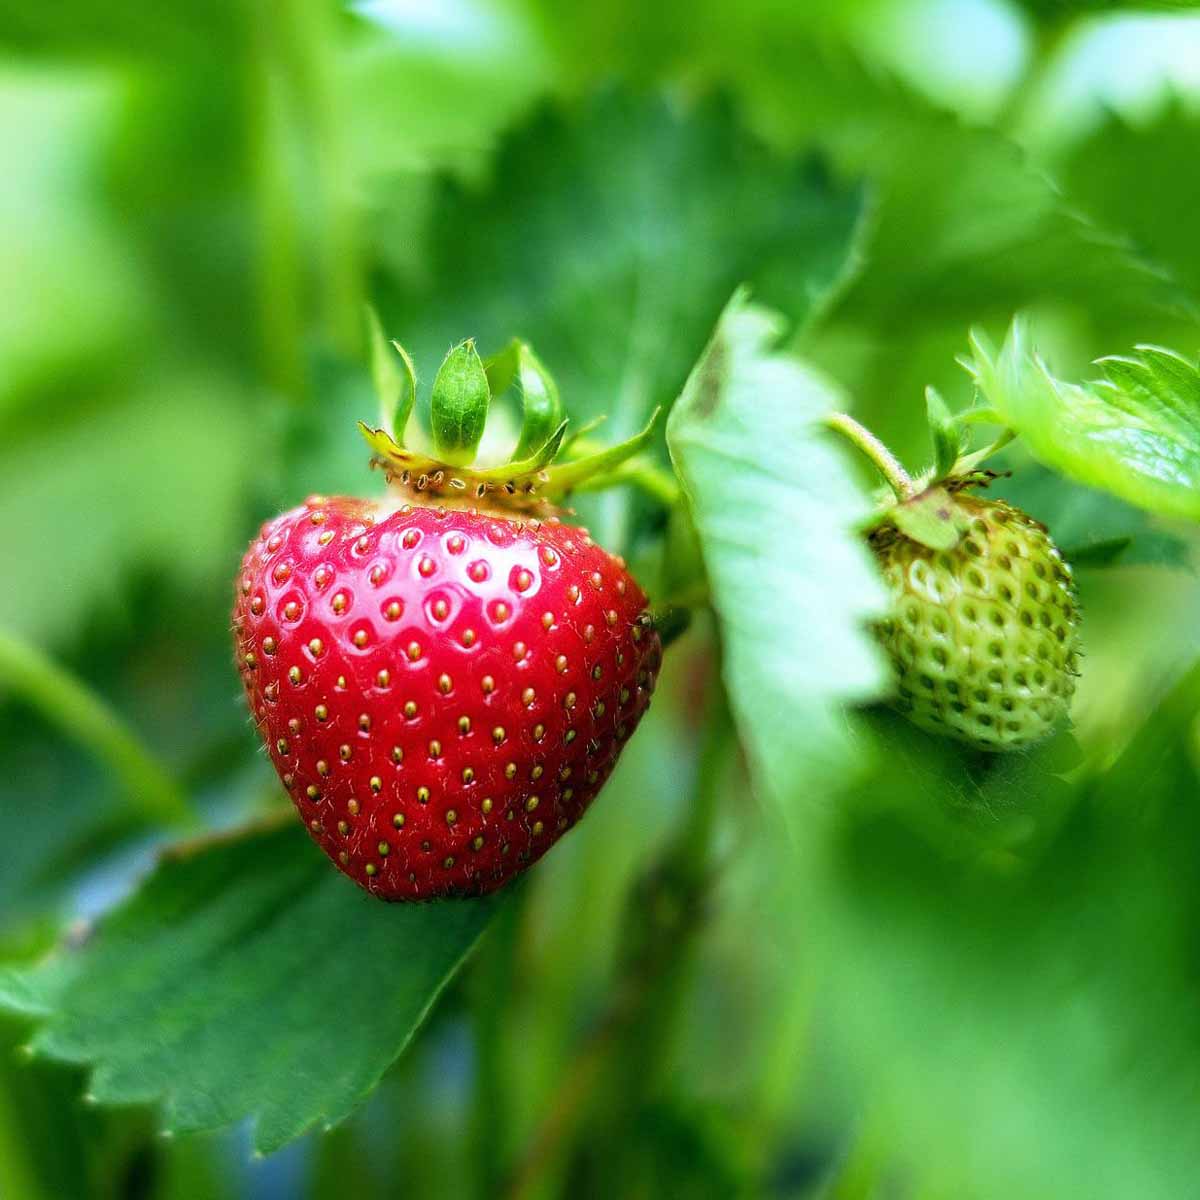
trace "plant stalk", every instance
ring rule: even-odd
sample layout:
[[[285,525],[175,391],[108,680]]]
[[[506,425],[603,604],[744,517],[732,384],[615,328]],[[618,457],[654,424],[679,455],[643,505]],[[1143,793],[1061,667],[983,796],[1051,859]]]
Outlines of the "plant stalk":
[[[886,481],[898,501],[910,500],[916,492],[914,481],[899,461],[879,438],[848,414],[838,412],[830,414],[825,420],[826,425],[846,438],[853,444],[870,460]]]
[[[516,1163],[502,1194],[509,1200],[529,1200],[573,1144],[602,1090],[609,1087],[621,1100],[610,1109],[622,1120],[637,1120],[646,1099],[660,1086],[691,964],[696,935],[701,928],[714,877],[711,850],[732,727],[723,690],[715,688],[697,761],[697,778],[693,799],[671,844],[638,887],[629,912],[629,953],[613,985],[609,1002],[563,1075],[563,1084],[546,1105],[546,1116]],[[626,1129],[612,1137],[614,1146],[628,1142]],[[621,1162],[608,1164],[614,1175],[620,1175]]]
[[[151,824],[186,828],[196,824],[196,817],[185,795],[165,768],[102,698],[36,648],[0,631],[0,681],[51,723],[107,764],[125,785],[131,805]]]
[[[510,1013],[499,998],[512,996],[517,975],[520,936],[528,900],[528,886],[518,885],[491,923],[476,957],[470,983],[470,1008],[474,1038],[475,1070],[470,1132],[475,1170],[474,1186],[479,1200],[490,1200],[500,1194],[504,1181],[510,1113],[511,1073],[507,1059],[505,1032]]]

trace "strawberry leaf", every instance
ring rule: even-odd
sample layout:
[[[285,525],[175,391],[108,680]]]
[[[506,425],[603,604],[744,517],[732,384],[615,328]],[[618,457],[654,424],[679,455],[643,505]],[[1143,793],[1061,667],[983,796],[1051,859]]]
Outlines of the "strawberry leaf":
[[[428,288],[407,287],[386,320],[424,362],[469,328],[483,345],[498,345],[519,328],[554,372],[574,422],[607,413],[609,441],[620,441],[639,430],[655,407],[673,401],[733,287],[747,278],[796,322],[808,319],[847,270],[846,242],[855,234],[862,206],[861,190],[836,187],[811,161],[774,153],[744,129],[730,103],[715,99],[689,106],[613,91],[579,104],[546,104],[501,142],[492,180],[482,190],[445,179],[430,207]],[[536,180],[536,186],[513,187],[513,180]]]
[[[1016,320],[998,354],[980,331],[972,335],[973,358],[963,361],[987,403],[995,409],[1004,423],[1020,434],[1032,454],[1044,464],[1085,485],[1101,488],[1152,512],[1200,520],[1200,371],[1195,363],[1169,350],[1140,345],[1132,356],[1098,360],[1106,378],[1079,385],[1057,379],[1031,347],[1024,322]]]
[[[269,1153],[319,1123],[333,1124],[350,1113],[397,1058],[487,923],[497,901],[388,906],[373,899],[332,870],[298,828],[255,831],[169,854],[127,903],[109,915],[83,944],[64,949],[38,967],[0,972],[0,1008],[33,1017],[39,1025],[31,1043],[34,1054],[92,1068],[89,1094],[104,1105],[161,1103],[165,1131],[209,1130],[252,1116],[256,1149]]]
[[[779,317],[752,306],[740,292],[731,301],[668,420],[668,446],[685,488],[699,536],[723,637],[724,679],[759,789],[789,814],[801,797],[827,791],[854,770],[845,704],[882,695],[887,678],[864,624],[886,606],[883,590],[854,526],[868,516],[868,504],[822,430],[822,420],[838,399],[817,373],[772,349],[783,328]]]

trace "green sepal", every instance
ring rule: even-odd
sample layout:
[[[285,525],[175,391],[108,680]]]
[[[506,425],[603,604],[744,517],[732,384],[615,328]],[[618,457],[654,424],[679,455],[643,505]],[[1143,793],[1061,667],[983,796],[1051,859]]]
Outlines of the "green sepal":
[[[957,544],[966,527],[965,519],[959,507],[945,488],[934,486],[905,502],[895,505],[885,515],[907,537],[933,550],[950,550]]]
[[[519,351],[521,340],[514,337],[504,348],[484,360],[485,372],[492,397],[499,397],[511,387],[516,377]]]
[[[483,470],[453,466],[440,459],[409,450],[401,446],[383,429],[373,429],[361,421],[358,425],[360,432],[373,452],[373,464],[381,467],[402,486],[417,494],[494,504],[519,511],[540,509],[549,498],[544,491],[548,477],[546,467],[560,451],[568,424],[564,420],[540,448],[526,459]]]
[[[639,452],[649,443],[661,413],[661,408],[656,408],[646,425],[641,431],[624,442],[573,461],[565,462],[549,468],[544,490],[554,495],[563,495],[587,482],[603,485],[603,476],[611,473]]]
[[[654,626],[660,637],[661,643],[664,649],[686,632],[692,621],[692,610],[686,607],[671,605],[655,611],[653,618]]]
[[[371,371],[374,388],[378,399],[381,426],[392,434],[400,445],[404,444],[405,431],[415,401],[416,387],[415,369],[410,356],[399,342],[393,341],[389,345],[376,312],[371,306],[366,307],[371,353]],[[395,361],[392,349],[400,357],[400,366]]]
[[[499,396],[516,382],[520,389],[523,415],[521,434],[514,451],[515,461],[527,457],[550,437],[565,417],[558,387],[551,373],[537,357],[527,342],[514,338],[504,349],[486,360],[484,364],[492,396]]]
[[[952,473],[961,453],[963,446],[961,430],[941,395],[931,385],[925,391],[927,418],[934,450],[935,476],[939,481]]]
[[[553,377],[531,347],[519,337],[514,337],[504,349],[483,362],[493,397],[503,395],[515,382],[521,390],[521,437],[511,455],[517,460],[528,457],[563,423],[563,402]]]
[[[468,339],[450,350],[439,369],[433,385],[431,401],[431,426],[434,450],[440,460],[449,466],[468,466],[473,460],[485,428],[491,397],[487,373],[475,347],[473,339]]]
[[[525,342],[519,344],[517,376],[522,395],[523,417],[521,435],[514,453],[515,458],[520,459],[545,442],[563,420],[563,407],[558,388],[552,376]]]
[[[506,479],[538,472],[549,465],[558,454],[564,442],[569,421],[563,419],[535,452],[522,459],[518,459],[503,465],[474,472],[480,478],[492,480]]]

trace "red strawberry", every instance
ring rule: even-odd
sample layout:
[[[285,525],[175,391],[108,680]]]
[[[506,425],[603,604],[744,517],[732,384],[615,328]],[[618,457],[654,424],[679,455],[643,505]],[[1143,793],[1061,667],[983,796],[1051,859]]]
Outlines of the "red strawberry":
[[[348,876],[387,901],[476,894],[495,890],[547,851],[587,810],[647,707],[661,659],[660,640],[645,610],[646,598],[621,561],[599,548],[583,529],[512,513],[376,504],[356,499],[316,497],[265,525],[243,560],[233,611],[239,664],[252,713],[281,778],[314,839]]]

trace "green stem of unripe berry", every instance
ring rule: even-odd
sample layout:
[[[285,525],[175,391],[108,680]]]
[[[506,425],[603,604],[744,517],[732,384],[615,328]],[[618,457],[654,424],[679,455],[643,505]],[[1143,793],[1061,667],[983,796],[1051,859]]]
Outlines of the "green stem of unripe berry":
[[[879,438],[846,413],[832,413],[824,419],[828,427],[838,432],[856,446],[873,464],[883,477],[899,501],[907,500],[915,496],[916,488],[912,478],[899,461]]]

